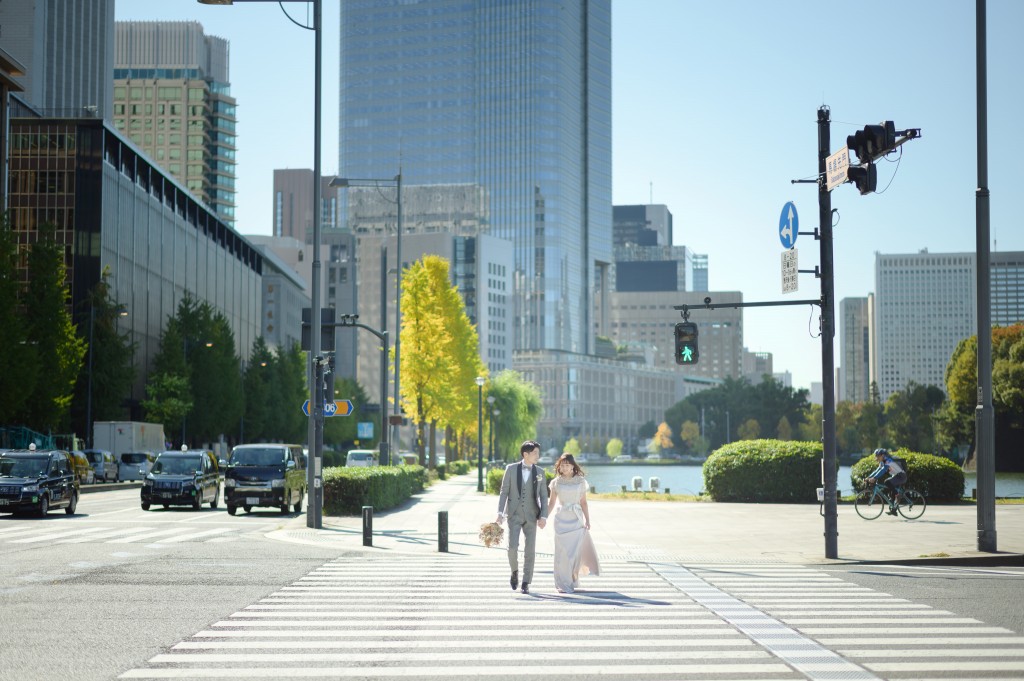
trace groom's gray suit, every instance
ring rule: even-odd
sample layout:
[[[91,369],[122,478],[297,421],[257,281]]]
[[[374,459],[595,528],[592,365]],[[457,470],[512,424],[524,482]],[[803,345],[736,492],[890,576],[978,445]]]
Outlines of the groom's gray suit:
[[[520,530],[526,538],[522,582],[527,585],[532,581],[535,559],[535,549],[538,518],[547,519],[548,491],[543,471],[537,464],[530,467],[530,473],[524,485],[523,476],[523,461],[506,466],[502,482],[499,500],[499,513],[504,513],[508,521],[508,557],[510,568],[513,572],[518,571],[518,551]]]

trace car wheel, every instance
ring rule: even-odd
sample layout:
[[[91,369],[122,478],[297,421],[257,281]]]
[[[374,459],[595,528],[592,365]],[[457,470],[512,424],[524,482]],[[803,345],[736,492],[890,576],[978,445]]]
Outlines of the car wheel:
[[[210,508],[215,510],[218,506],[219,502],[219,496],[220,494],[219,489],[215,493],[214,499],[210,503]]]
[[[66,515],[74,515],[77,507],[78,499],[78,494],[74,492],[72,493],[69,505],[65,509]]]
[[[229,515],[233,516],[236,514],[237,508],[237,507],[229,505],[227,507],[227,511]]]
[[[198,510],[202,507],[202,499],[201,492],[198,492],[194,498],[192,504],[193,509]]]
[[[247,505],[243,507],[244,510],[247,514],[252,512],[251,511],[252,507]]]
[[[170,507],[170,505],[168,504],[163,504],[162,506],[164,510],[168,510]]]
[[[38,512],[39,517],[45,517],[49,510],[49,501],[47,496],[43,494],[40,499],[40,503],[39,507]]]
[[[141,505],[142,510],[147,511],[149,511],[151,507],[150,503],[143,502]]]
[[[294,508],[294,513],[301,513],[303,504],[303,496],[300,491],[299,500],[295,503]]]

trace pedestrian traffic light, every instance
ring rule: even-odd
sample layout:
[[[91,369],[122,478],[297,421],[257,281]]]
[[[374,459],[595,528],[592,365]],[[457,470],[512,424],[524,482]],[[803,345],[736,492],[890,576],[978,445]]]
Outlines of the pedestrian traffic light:
[[[872,192],[876,191],[877,183],[877,170],[874,163],[869,163],[859,166],[848,166],[847,173],[848,180],[856,185],[861,195],[865,195]]]
[[[698,329],[696,324],[692,322],[680,322],[675,325],[675,360],[677,364],[697,364],[699,355],[698,348]]]
[[[847,148],[855,154],[861,164],[870,163],[880,156],[895,148],[896,138],[895,126],[893,121],[885,121],[878,125],[868,125],[847,138]]]

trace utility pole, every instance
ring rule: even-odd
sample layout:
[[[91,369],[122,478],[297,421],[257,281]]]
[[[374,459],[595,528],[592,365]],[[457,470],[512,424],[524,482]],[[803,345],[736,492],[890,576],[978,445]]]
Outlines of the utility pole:
[[[825,557],[831,559],[838,559],[837,536],[837,465],[835,421],[834,358],[834,279],[832,225],[832,214],[830,192],[826,183],[827,161],[830,154],[830,111],[825,105],[817,111],[818,129],[818,178],[821,308],[821,321],[823,410],[822,434],[823,448],[823,465]]]

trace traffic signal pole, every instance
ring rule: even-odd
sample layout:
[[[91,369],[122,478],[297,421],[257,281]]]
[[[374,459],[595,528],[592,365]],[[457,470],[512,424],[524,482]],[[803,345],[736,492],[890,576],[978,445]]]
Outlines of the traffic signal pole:
[[[834,312],[834,283],[831,194],[826,183],[827,160],[830,155],[830,110],[823,105],[817,111],[818,131],[818,182],[821,303],[821,319],[823,424],[822,422],[825,558],[838,559],[837,536],[837,455],[835,423]]]

